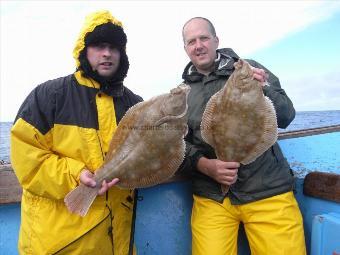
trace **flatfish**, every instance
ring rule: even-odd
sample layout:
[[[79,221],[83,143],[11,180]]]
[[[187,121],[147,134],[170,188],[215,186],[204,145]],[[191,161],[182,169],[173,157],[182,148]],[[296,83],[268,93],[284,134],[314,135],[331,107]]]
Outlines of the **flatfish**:
[[[115,185],[124,189],[129,189],[145,187],[155,185],[164,181],[173,175],[183,161],[185,152],[185,146],[184,137],[187,132],[187,97],[190,90],[189,86],[182,84],[167,93],[154,97],[149,100],[139,103],[129,109],[120,122],[113,137],[103,165],[96,171],[94,176],[97,186],[94,188],[81,184],[76,188],[66,195],[64,201],[69,211],[85,216],[95,198],[103,180],[110,181],[115,178],[119,178],[119,182]]]
[[[212,96],[208,102],[204,111],[201,124],[201,133],[203,140],[214,148],[217,158],[223,161],[230,161],[239,162],[244,165],[251,163],[275,143],[278,135],[276,113],[273,105],[270,99],[263,94],[261,82],[252,78],[253,72],[249,63],[243,60],[240,60],[234,64],[235,70],[222,89]],[[222,184],[222,193],[226,194],[229,188]]]

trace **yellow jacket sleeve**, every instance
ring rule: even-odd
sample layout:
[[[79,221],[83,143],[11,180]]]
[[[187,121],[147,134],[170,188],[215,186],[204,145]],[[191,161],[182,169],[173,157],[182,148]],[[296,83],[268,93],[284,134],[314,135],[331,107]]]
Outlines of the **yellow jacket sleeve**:
[[[78,160],[58,154],[52,151],[52,135],[53,129],[44,135],[39,132],[36,128],[24,120],[19,118],[15,123],[11,130],[11,162],[14,170],[22,187],[32,193],[44,197],[52,199],[63,199],[66,194],[72,189],[78,185],[80,172],[85,167],[84,163]]]

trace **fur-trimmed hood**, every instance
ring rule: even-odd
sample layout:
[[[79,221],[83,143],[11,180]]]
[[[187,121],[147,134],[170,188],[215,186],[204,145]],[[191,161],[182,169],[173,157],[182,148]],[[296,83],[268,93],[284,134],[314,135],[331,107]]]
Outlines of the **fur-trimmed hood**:
[[[129,63],[126,50],[127,37],[123,29],[122,23],[114,17],[113,17],[109,11],[97,11],[87,16],[84,23],[77,40],[73,52],[73,56],[76,62],[77,69],[82,71],[84,75],[93,79],[100,83],[102,92],[113,95],[111,90],[114,86],[117,91],[113,92],[113,94],[121,94],[121,90],[123,89],[123,81],[127,74],[129,67]],[[96,44],[99,43],[109,43],[118,48],[120,52],[120,62],[118,70],[112,78],[108,79],[100,76],[97,71],[93,71],[86,55],[86,48],[90,45]]]

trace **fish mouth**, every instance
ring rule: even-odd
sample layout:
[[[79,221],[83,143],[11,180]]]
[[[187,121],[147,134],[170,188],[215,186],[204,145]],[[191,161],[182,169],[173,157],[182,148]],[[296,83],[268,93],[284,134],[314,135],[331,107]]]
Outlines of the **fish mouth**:
[[[182,84],[178,85],[178,89],[179,88],[185,91],[186,95],[188,95],[191,89],[192,88],[188,85],[184,83],[180,83]]]
[[[181,84],[174,88],[170,90],[170,93],[173,94],[179,94],[183,91],[187,94],[188,94],[191,88],[190,86],[184,83],[181,83]]]

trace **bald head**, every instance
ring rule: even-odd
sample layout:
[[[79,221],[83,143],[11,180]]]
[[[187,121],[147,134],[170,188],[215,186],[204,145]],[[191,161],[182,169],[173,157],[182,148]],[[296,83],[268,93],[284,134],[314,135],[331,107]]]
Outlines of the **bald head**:
[[[185,32],[186,26],[190,23],[195,20],[201,20],[205,22],[206,22],[207,25],[210,33],[211,33],[211,35],[215,37],[216,35],[216,31],[214,26],[211,21],[206,18],[202,17],[194,17],[190,19],[183,25],[182,32],[182,37],[185,44]]]
[[[219,40],[217,36],[214,28],[211,22],[205,18],[199,17],[195,17],[186,22],[183,28],[182,35],[183,33],[184,48],[192,63],[196,67],[197,71],[207,76],[213,70],[215,66],[216,52],[219,44]]]

